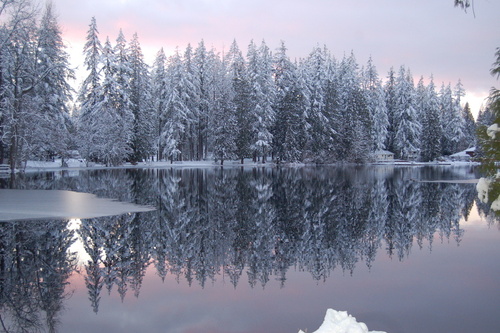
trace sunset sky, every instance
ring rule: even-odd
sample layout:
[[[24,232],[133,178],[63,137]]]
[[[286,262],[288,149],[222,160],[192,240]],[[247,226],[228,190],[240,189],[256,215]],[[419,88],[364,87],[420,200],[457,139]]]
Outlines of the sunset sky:
[[[245,55],[249,43],[252,39],[258,43],[264,39],[269,47],[275,51],[281,40],[285,41],[291,59],[306,58],[315,45],[326,46],[338,60],[346,53],[353,51],[360,65],[364,65],[371,55],[381,77],[385,79],[391,65],[397,70],[402,64],[411,70],[415,78],[415,85],[422,74],[427,79],[432,73],[437,88],[443,83],[455,85],[460,78],[468,94],[464,99],[470,103],[475,115],[492,86],[500,86],[497,80],[489,74],[494,58],[495,49],[500,46],[500,0],[474,0],[474,16],[472,10],[464,11],[453,6],[453,0],[377,0],[254,0],[248,1],[224,0],[52,0],[54,5],[73,66],[83,67],[82,51],[91,17],[95,16],[102,41],[108,36],[113,43],[121,27],[128,41],[137,32],[147,62],[151,65],[158,50],[163,47],[168,55],[178,46],[183,51],[189,42],[195,48],[202,39],[208,47],[213,46],[220,52],[227,50],[234,38]],[[85,72],[79,71],[80,77]]]

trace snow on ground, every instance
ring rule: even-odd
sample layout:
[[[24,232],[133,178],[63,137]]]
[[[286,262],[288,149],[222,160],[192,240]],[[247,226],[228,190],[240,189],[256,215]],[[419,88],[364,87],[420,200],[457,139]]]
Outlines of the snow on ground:
[[[479,182],[479,179],[456,179],[454,180],[418,180],[419,182],[426,183],[444,183],[463,184],[475,184]]]
[[[328,309],[325,316],[324,320],[321,326],[315,331],[312,333],[386,333],[381,331],[369,331],[365,323],[356,321],[356,318],[350,315],[345,311],[337,311],[332,309]],[[301,329],[298,333],[304,333]]]
[[[83,159],[66,159],[67,167],[61,167],[61,160],[57,159],[52,162],[38,161],[27,161],[25,172],[48,171],[52,171],[74,169],[97,169],[108,168],[103,165],[90,162],[88,166]],[[220,163],[216,163],[212,160],[204,160],[200,161],[180,161],[172,163],[168,161],[140,162],[134,165],[127,163],[114,168],[185,168],[216,167],[220,167]],[[472,162],[450,161],[441,163],[435,162],[414,162],[393,160],[395,161],[379,162],[374,164],[401,166],[446,165],[470,165]],[[224,167],[272,167],[277,165],[270,161],[264,163],[254,162],[250,159],[245,159],[243,166],[239,160],[234,160],[224,161]],[[283,163],[282,166],[293,167],[302,167],[307,165],[303,163]]]
[[[147,211],[155,210],[154,208],[146,206],[142,206],[129,203],[100,198],[92,194],[58,190],[20,190],[0,189],[0,221],[7,221],[37,219],[53,219],[89,218],[119,215],[127,213]]]

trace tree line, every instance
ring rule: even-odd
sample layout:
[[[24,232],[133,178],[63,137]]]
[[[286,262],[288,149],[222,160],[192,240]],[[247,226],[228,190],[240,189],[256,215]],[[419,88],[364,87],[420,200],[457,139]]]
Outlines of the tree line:
[[[91,19],[84,48],[86,76],[76,95],[76,100],[72,103],[73,92],[69,83],[74,77],[52,7],[48,4],[40,21],[29,11],[29,0],[4,1],[10,9],[9,23],[2,26],[0,50],[0,164],[8,162],[14,170],[29,159],[68,158],[71,151],[77,151],[87,161],[112,165],[154,159],[171,161],[213,159],[222,164],[225,160],[252,158],[256,161],[323,163],[346,162],[364,163],[372,160],[376,151],[390,150],[397,158],[430,161],[475,145],[475,123],[468,104],[463,105],[464,89],[460,81],[453,87],[449,84],[436,88],[431,75],[426,85],[422,77],[416,85],[410,70],[404,66],[389,71],[385,80],[381,79],[371,58],[364,66],[359,66],[353,52],[337,60],[326,47],[315,46],[307,57],[294,61],[289,58],[284,41],[273,53],[263,40],[260,44],[250,41],[245,55],[234,40],[227,53],[207,48],[202,39],[195,48],[189,44],[184,50],[177,49],[168,57],[161,48],[151,67],[145,62],[137,34],[128,42],[121,30],[113,44],[108,37],[102,43],[95,18]]]

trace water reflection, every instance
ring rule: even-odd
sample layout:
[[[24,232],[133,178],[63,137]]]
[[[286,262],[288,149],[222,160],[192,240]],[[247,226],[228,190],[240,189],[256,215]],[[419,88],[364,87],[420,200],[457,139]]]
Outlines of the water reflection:
[[[440,179],[475,178],[474,169],[388,168],[382,168],[212,169],[120,170],[83,172],[79,175],[45,174],[26,176],[17,183],[17,188],[44,189],[65,189],[93,193],[101,196],[157,207],[156,211],[82,220],[80,227],[73,231],[66,221],[5,222],[0,224],[0,306],[3,325],[8,325],[12,331],[31,331],[45,322],[50,331],[54,329],[66,295],[65,287],[69,276],[76,269],[75,254],[68,251],[76,236],[80,239],[87,257],[81,268],[93,312],[98,312],[101,293],[117,290],[122,299],[129,293],[139,296],[143,278],[150,265],[162,280],[169,274],[203,286],[224,276],[236,287],[241,282],[264,287],[272,279],[277,279],[282,286],[286,285],[287,271],[293,268],[309,272],[314,280],[323,281],[336,269],[352,274],[360,261],[372,268],[377,252],[386,252],[389,256],[404,260],[414,246],[431,248],[435,238],[461,240],[464,233],[459,224],[459,219],[468,215],[478,195],[473,184],[419,182],[420,179]]]
[[[39,331],[45,325],[49,331],[55,331],[64,300],[68,292],[65,288],[69,277],[76,268],[75,254],[68,251],[74,239],[74,235],[67,227],[67,222],[55,221],[38,221],[12,222],[0,222],[0,322],[5,332],[30,332]]]

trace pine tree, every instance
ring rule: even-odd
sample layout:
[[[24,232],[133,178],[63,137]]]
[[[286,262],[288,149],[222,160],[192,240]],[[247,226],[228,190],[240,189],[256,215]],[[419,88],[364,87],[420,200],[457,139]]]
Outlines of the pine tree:
[[[36,33],[37,29],[31,17],[32,13],[28,13],[21,2],[16,9],[19,15],[7,18],[8,23],[2,28],[3,43],[0,48],[1,52],[1,80],[0,84],[1,104],[0,134],[2,143],[1,150],[5,150],[9,160],[9,164],[12,172],[17,168],[21,168],[32,151],[29,140],[29,126],[33,121],[33,110],[35,110],[34,89],[37,83],[41,79],[36,71]],[[6,5],[18,6],[11,3]]]
[[[148,67],[144,61],[142,52],[137,34],[135,33],[128,49],[129,57],[129,65],[131,70],[130,87],[130,98],[131,110],[134,116],[133,131],[133,135],[131,144],[132,152],[130,159],[133,162],[145,160],[154,154],[154,139],[157,132],[155,118],[153,103],[151,93],[151,85]]]
[[[108,38],[103,49],[103,69],[104,77],[100,93],[100,102],[94,111],[92,117],[93,119],[94,141],[97,159],[107,165],[118,165],[124,161],[132,151],[131,148],[131,142],[133,135],[133,128],[134,116],[130,108],[130,104],[129,94],[130,90],[129,85],[130,73],[126,59],[125,39],[120,31],[117,41],[117,45],[113,48]]]
[[[72,126],[67,105],[71,98],[72,89],[67,80],[74,78],[74,73],[69,64],[69,55],[64,51],[65,47],[62,40],[61,33],[54,15],[52,5],[48,3],[38,33],[36,60],[37,59],[36,72],[40,80],[35,89],[36,112],[30,129],[34,157],[42,158],[53,157],[57,155],[63,158],[67,157],[70,142],[69,131]]]
[[[388,119],[388,130],[386,143],[386,147],[389,151],[394,152],[395,150],[394,144],[396,129],[396,122],[395,118],[396,108],[396,75],[394,69],[391,67],[387,77],[387,80],[384,86],[384,88],[386,99],[386,103]]]
[[[358,65],[353,53],[348,58],[345,55],[339,66],[339,88],[338,92],[341,127],[337,131],[339,134],[337,139],[338,145],[337,154],[340,161],[354,162],[358,163],[367,161],[371,152],[372,146],[371,138],[372,128],[371,120],[366,102],[366,97],[362,90],[361,83],[361,78],[358,72]]]
[[[234,106],[237,124],[236,149],[236,154],[243,165],[244,158],[245,158],[250,156],[251,152],[252,129],[251,125],[253,121],[252,117],[255,116],[249,112],[253,109],[254,101],[250,101],[250,87],[247,75],[246,74],[246,64],[235,40],[234,40],[227,55],[228,67],[228,71],[232,84],[233,97],[232,102]]]
[[[306,98],[304,95],[304,87],[301,85],[295,65],[290,60],[286,53],[287,49],[283,41],[275,56],[274,65],[274,74],[276,90],[276,98],[274,106],[276,115],[275,123],[273,127],[273,152],[278,163],[283,162],[302,162],[306,139],[306,130],[307,126],[304,112],[306,104]]]
[[[247,71],[250,87],[250,100],[254,101],[252,111],[253,115],[252,120],[254,120],[252,127],[252,141],[251,148],[254,153],[254,159],[259,156],[262,157],[262,162],[265,162],[267,154],[270,149],[272,141],[271,127],[274,121],[274,111],[272,108],[273,95],[272,76],[272,61],[270,52],[264,40],[259,48],[251,41],[248,51],[247,58],[248,66]]]
[[[303,71],[306,85],[307,99],[309,103],[306,110],[308,127],[308,132],[306,146],[306,155],[309,155],[308,159],[315,159],[319,162],[325,162],[332,158],[333,143],[332,139],[335,132],[331,126],[331,121],[328,113],[326,109],[326,96],[325,91],[327,84],[327,76],[328,57],[327,50],[316,46],[303,64]]]
[[[194,58],[193,49],[189,43],[184,53],[183,62],[184,73],[186,85],[185,84],[184,103],[187,107],[188,113],[186,116],[186,129],[182,140],[183,142],[183,153],[186,159],[194,160],[196,155],[195,150],[195,145],[197,138],[196,122],[198,118],[198,113],[200,110],[200,93],[201,95],[200,79],[197,72],[197,67]]]
[[[470,108],[469,103],[466,103],[463,109],[462,114],[463,121],[464,125],[464,136],[461,145],[459,149],[463,150],[472,147],[476,146],[476,126],[475,121]]]
[[[99,34],[95,17],[92,17],[87,36],[83,52],[85,56],[84,64],[87,71],[88,75],[83,82],[79,92],[78,100],[80,107],[78,111],[77,128],[77,139],[80,155],[88,161],[96,158],[95,142],[93,142],[95,130],[94,125],[94,120],[92,116],[95,112],[100,102],[101,76],[102,63],[101,59],[102,55],[102,47],[98,35]]]
[[[364,75],[364,88],[366,96],[368,110],[370,115],[372,124],[373,124],[372,129],[371,138],[373,146],[372,147],[373,151],[378,151],[385,150],[386,148],[385,144],[387,140],[389,121],[385,95],[381,80],[378,78],[378,74],[370,56]]]
[[[157,160],[163,160],[163,155],[164,145],[162,140],[160,140],[161,134],[161,129],[165,127],[166,121],[165,117],[166,113],[166,107],[168,103],[168,97],[169,89],[166,68],[166,57],[163,48],[158,51],[152,69],[152,84],[153,100],[152,102],[154,110],[155,127],[155,134],[156,142],[155,142],[157,154]]]
[[[208,121],[208,129],[207,133],[209,137],[209,143],[212,148],[214,159],[216,163],[220,161],[222,166],[225,160],[236,158],[236,147],[237,125],[235,110],[233,103],[233,98],[232,83],[230,78],[227,74],[229,70],[227,61],[216,61],[215,51],[211,50],[209,54],[211,66],[214,75],[213,88],[213,100],[211,101],[213,108],[212,114]]]
[[[461,107],[457,103],[457,98],[454,99],[450,83],[446,87],[443,83],[440,92],[441,118],[443,131],[442,150],[443,155],[449,155],[457,152],[458,143],[462,136],[462,128]],[[464,90],[458,89],[461,91],[456,94],[462,94]],[[461,101],[458,97],[458,103]]]
[[[442,131],[439,113],[440,111],[439,106],[439,102],[432,76],[431,77],[428,87],[424,87],[423,82],[423,78],[420,79],[417,89],[417,105],[421,113],[422,124],[421,149],[421,157],[423,161],[432,161],[441,156],[441,145]]]
[[[178,48],[174,55],[169,58],[167,73],[170,87],[167,102],[165,109],[165,114],[160,116],[165,119],[165,123],[161,129],[160,137],[163,147],[163,155],[172,162],[182,160],[182,141],[187,122],[189,110],[184,99],[186,85],[185,74],[181,57]]]
[[[394,115],[394,127],[395,131],[394,144],[395,155],[400,158],[409,159],[414,159],[418,157],[420,144],[421,132],[421,123],[416,108],[415,90],[412,77],[410,71],[401,66],[396,82],[395,91],[395,98],[396,96]]]
[[[463,109],[462,102],[465,95],[465,90],[462,84],[460,79],[455,86],[453,93],[454,111],[454,118],[456,123],[454,133],[455,131],[454,144],[454,152],[463,151],[461,143],[465,140],[466,132],[465,125],[465,119],[463,115]]]

